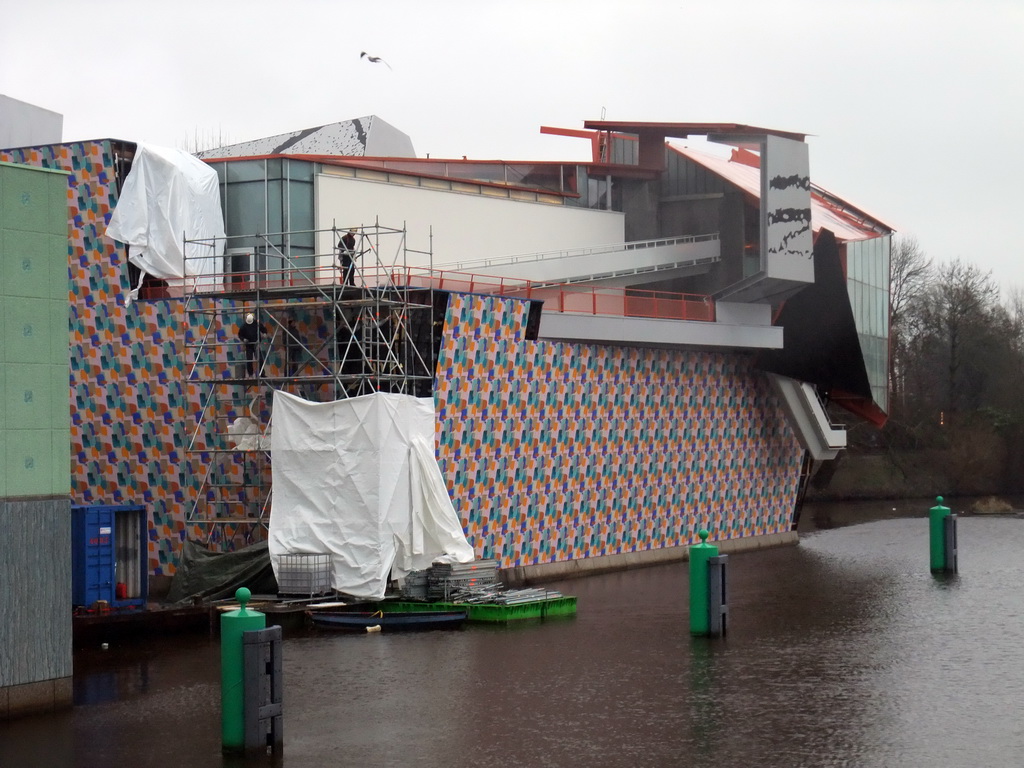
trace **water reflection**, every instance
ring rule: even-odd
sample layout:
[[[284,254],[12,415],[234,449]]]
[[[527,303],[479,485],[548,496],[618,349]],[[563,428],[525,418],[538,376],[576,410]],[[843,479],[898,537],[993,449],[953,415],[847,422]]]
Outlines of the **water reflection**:
[[[285,765],[462,766],[888,766],[897,765],[988,766],[1020,764],[1024,740],[1016,713],[1024,683],[1023,633],[1024,519],[967,517],[960,521],[960,575],[936,579],[928,571],[927,505],[912,518],[893,516],[891,506],[805,509],[801,546],[734,555],[730,565],[730,626],[726,639],[689,638],[685,563],[605,575],[555,585],[579,598],[577,617],[546,622],[409,635],[306,635],[285,641]],[[23,766],[220,766],[218,646],[204,638],[76,654],[76,709],[70,713],[0,725],[1,764]],[[844,525],[858,514],[872,522]]]

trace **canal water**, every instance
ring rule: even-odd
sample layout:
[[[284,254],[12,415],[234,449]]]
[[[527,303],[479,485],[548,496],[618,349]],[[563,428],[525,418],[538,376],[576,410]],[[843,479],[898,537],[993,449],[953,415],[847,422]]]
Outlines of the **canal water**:
[[[579,598],[577,617],[508,626],[476,626],[417,634],[309,635],[285,639],[285,766],[505,767],[570,766],[943,766],[1024,766],[1024,518],[967,516],[960,519],[960,575],[939,578],[928,573],[928,503],[805,505],[800,546],[733,555],[730,559],[731,615],[727,639],[690,638],[688,631],[686,563],[597,576],[553,585]],[[80,651],[75,656],[75,707],[70,712],[0,724],[0,766],[113,766],[220,766],[219,646],[208,638],[180,637],[169,641]]]

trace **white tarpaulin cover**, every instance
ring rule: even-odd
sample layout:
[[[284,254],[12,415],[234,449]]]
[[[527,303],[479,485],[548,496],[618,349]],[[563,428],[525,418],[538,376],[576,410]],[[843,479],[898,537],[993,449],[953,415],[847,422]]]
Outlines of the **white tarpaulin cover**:
[[[271,444],[273,495],[268,547],[276,576],[282,554],[330,553],[332,565],[331,587],[359,598],[382,599],[390,576],[400,579],[411,571],[428,568],[432,562],[470,562],[475,558],[449,497],[434,452],[435,417],[433,400],[383,392],[326,403],[312,403],[285,392],[274,392]]]
[[[185,151],[141,144],[137,145],[132,165],[106,230],[107,236],[129,246],[129,261],[153,277],[171,282],[180,281],[187,276],[206,275],[217,272],[224,252],[224,230],[217,174],[213,168]],[[210,238],[207,243],[189,243],[187,253],[183,254],[183,238],[191,240]]]

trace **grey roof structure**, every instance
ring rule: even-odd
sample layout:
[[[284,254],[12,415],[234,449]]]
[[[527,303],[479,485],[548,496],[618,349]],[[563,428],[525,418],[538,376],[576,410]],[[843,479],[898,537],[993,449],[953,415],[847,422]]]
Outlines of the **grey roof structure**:
[[[62,142],[63,114],[0,94],[0,148],[11,148],[55,144]]]
[[[353,119],[201,151],[195,154],[202,159],[212,159],[234,157],[249,157],[280,154],[386,157],[415,157],[411,138],[375,115]]]

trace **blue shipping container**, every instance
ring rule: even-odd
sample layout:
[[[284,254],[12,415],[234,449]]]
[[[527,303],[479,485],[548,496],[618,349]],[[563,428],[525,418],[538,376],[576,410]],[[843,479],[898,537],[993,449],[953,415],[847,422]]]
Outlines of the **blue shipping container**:
[[[145,506],[102,506],[72,505],[72,568],[73,572],[72,597],[74,606],[91,606],[98,601],[104,601],[113,608],[143,606],[147,600],[148,582],[148,567],[146,556],[147,515]]]

